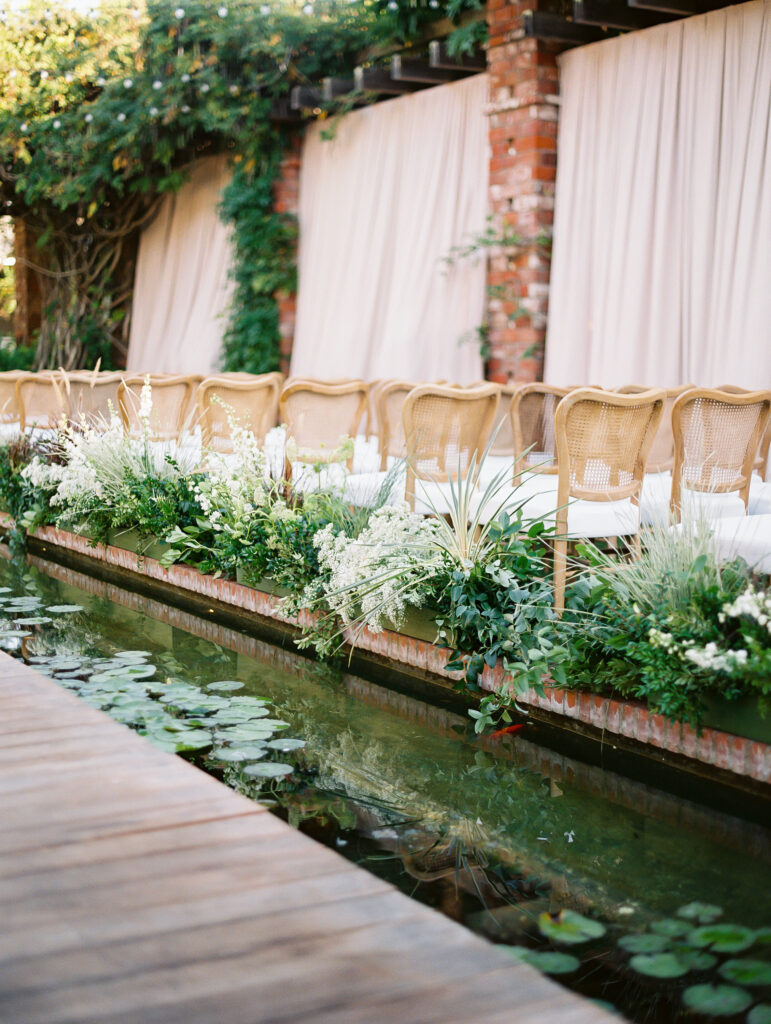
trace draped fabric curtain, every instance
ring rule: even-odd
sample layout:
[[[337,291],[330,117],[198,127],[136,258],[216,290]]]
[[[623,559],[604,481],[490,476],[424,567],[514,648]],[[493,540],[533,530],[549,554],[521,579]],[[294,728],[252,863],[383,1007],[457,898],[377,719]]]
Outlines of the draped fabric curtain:
[[[710,386],[723,383],[766,388],[771,384],[771,0],[758,0],[574,50],[562,57],[559,153],[545,377],[553,385],[592,382],[614,387],[629,382],[667,386],[690,382]]]
[[[218,216],[218,207],[223,189],[231,179],[226,157],[207,157],[195,163],[187,181],[178,192],[164,199],[157,215],[141,235],[137,263],[127,369],[139,372],[206,373],[217,368],[223,336],[227,325],[226,314],[231,294],[229,275],[231,252],[229,230]]]
[[[444,261],[452,249],[484,231],[487,208],[488,160],[486,115],[487,77],[482,74],[450,85],[435,88],[352,112],[340,120],[332,140],[323,139],[324,124],[309,128],[303,152],[300,187],[299,293],[291,373],[326,378],[358,376],[368,379],[395,377],[417,380],[446,379],[466,384],[483,376],[476,329],[482,321],[485,297],[485,260],[479,255],[449,265]]]

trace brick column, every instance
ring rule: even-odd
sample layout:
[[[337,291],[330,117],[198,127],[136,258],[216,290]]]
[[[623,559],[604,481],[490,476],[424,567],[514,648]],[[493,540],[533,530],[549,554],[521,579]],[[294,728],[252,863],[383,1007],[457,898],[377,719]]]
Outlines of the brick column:
[[[280,173],[274,188],[275,204],[275,211],[297,217],[299,209],[299,182],[301,159],[301,139],[298,132],[292,138],[282,161]],[[296,292],[281,291],[276,294],[279,318],[280,348],[280,368],[283,373],[288,374],[294,336],[296,308]]]
[[[490,206],[498,230],[506,226],[530,241],[543,234],[552,236],[559,84],[555,49],[537,40],[522,38],[522,14],[538,5],[514,0],[487,0],[489,39],[487,58],[490,83],[489,134],[491,154],[490,181]],[[488,284],[493,293],[488,301],[489,345],[488,378],[501,382],[538,380],[542,378],[550,267],[549,251],[534,245],[522,253],[493,252],[489,261]]]
[[[37,273],[26,264],[26,260],[39,263],[42,258],[35,246],[35,233],[22,219],[18,218],[14,220],[14,253],[16,257],[15,274],[16,306],[14,314],[14,335],[16,344],[28,346],[33,345],[35,332],[41,327],[41,294],[40,283]]]

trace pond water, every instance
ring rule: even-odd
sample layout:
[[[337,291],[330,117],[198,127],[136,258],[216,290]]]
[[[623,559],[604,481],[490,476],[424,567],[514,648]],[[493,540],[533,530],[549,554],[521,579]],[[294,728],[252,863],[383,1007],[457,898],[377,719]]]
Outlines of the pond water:
[[[535,741],[532,727],[498,740],[476,738],[466,717],[298,656],[288,643],[284,649],[52,563],[0,560],[0,645],[166,748],[186,748],[185,756],[271,808],[297,827],[408,893],[553,974],[560,982],[639,1021],[771,1021],[771,910],[768,899],[771,831],[763,825],[558,753]]]

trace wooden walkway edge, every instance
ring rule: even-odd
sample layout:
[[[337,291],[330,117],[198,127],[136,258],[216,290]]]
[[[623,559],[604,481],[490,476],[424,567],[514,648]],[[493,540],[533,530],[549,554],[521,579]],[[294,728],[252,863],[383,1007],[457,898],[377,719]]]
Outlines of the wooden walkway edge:
[[[598,1024],[615,1019],[489,944],[291,828],[259,806],[179,758],[163,752],[10,656],[0,653],[0,1023],[5,1024],[276,1024],[312,1021],[316,1024],[448,1024],[479,1021],[488,1024]]]

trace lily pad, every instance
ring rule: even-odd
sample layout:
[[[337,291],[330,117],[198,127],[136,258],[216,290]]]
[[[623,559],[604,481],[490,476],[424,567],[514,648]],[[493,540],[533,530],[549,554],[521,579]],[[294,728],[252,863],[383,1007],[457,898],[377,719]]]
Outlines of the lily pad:
[[[702,924],[707,924],[716,921],[723,913],[722,908],[716,905],[698,902],[692,902],[680,908],[677,912],[678,916],[691,920],[695,920]]]
[[[34,616],[30,617],[17,618],[15,621],[15,625],[27,626],[44,625],[49,624],[53,621],[51,618],[43,616]]]
[[[700,1013],[710,1016],[732,1016],[742,1012],[750,1006],[753,1000],[751,996],[741,989],[732,986],[703,984],[689,987],[683,992],[683,1001],[688,1008]]]
[[[230,680],[223,680],[207,684],[206,689],[211,691],[227,693],[236,691],[244,687],[244,683]]]
[[[629,934],[619,939],[618,944],[620,948],[632,953],[654,953],[663,951],[669,947],[670,943],[670,939],[666,936],[653,934],[642,933],[640,934]]]
[[[570,910],[562,910],[556,918],[547,913],[542,913],[538,919],[539,929],[544,936],[554,941],[567,944],[579,944],[604,935],[606,930],[601,923]]]
[[[751,947],[755,941],[755,931],[740,925],[722,924],[705,925],[688,933],[687,940],[689,944],[699,947],[710,947],[713,952],[722,953],[740,952]]]
[[[771,985],[771,964],[767,962],[745,958],[730,959],[722,964],[719,969],[721,976],[730,982],[741,985]]]
[[[83,606],[71,604],[64,604],[62,605],[56,605],[48,606],[46,610],[49,612],[56,614],[62,614],[79,612],[85,610]]]
[[[265,748],[255,744],[232,747],[217,748],[212,752],[211,757],[219,761],[233,763],[240,763],[253,761],[265,756],[266,752]]]
[[[285,752],[303,748],[306,744],[304,740],[298,739],[287,738],[283,739],[279,739],[268,742],[267,747],[271,749]]]
[[[690,930],[691,926],[687,921],[679,920],[672,918],[652,922],[650,925],[651,930],[660,935],[672,937],[678,937],[684,935]]]
[[[771,1024],[771,1004],[757,1004],[749,1013],[747,1017],[747,1024]]]
[[[264,762],[260,763],[246,765],[242,770],[244,775],[251,777],[268,779],[271,778],[279,778],[290,774],[294,771],[294,767],[290,765],[278,762]]]
[[[571,973],[579,969],[580,961],[575,957],[566,953],[555,951],[540,951],[518,946],[502,947],[518,960],[530,964],[544,973],[556,975]]]
[[[673,978],[680,977],[688,973],[689,968],[685,965],[674,954],[661,952],[649,954],[640,954],[633,956],[630,960],[630,966],[639,973],[656,978]]]
[[[718,961],[716,956],[700,950],[696,950],[686,947],[675,947],[672,951],[684,966],[687,966],[689,970],[708,970],[715,966]]]

